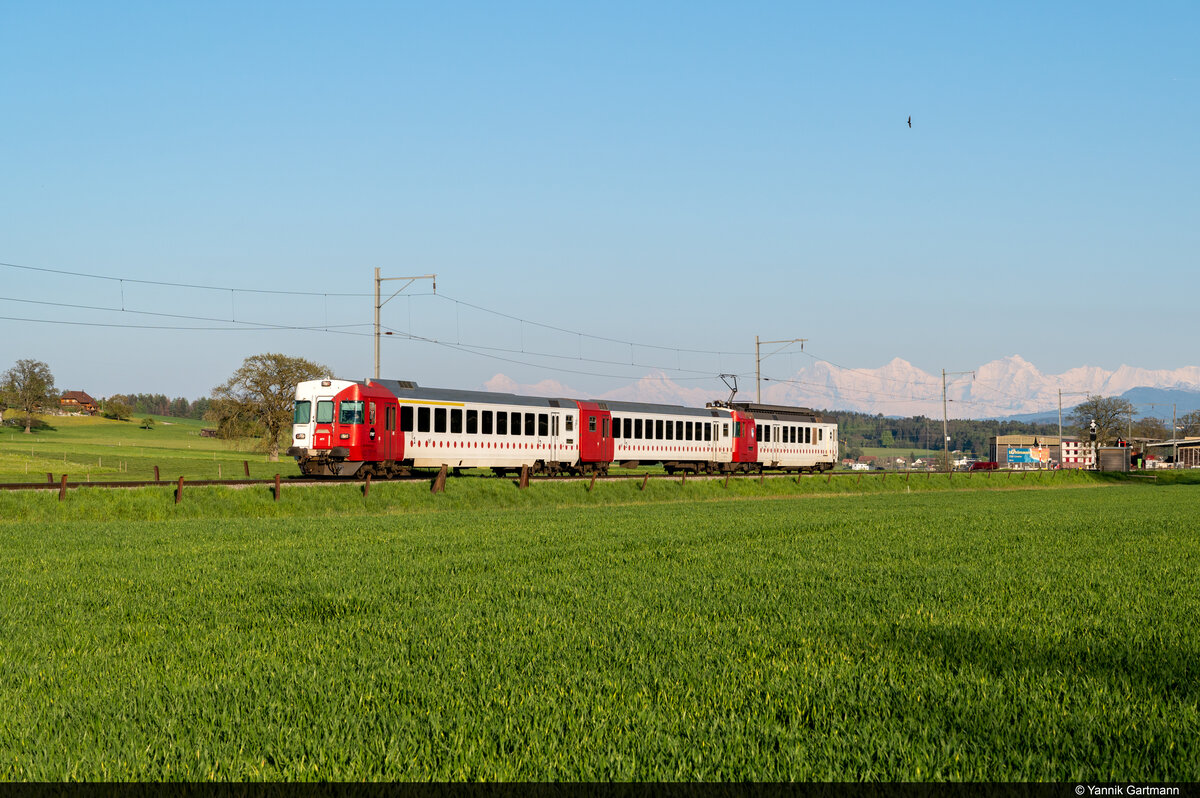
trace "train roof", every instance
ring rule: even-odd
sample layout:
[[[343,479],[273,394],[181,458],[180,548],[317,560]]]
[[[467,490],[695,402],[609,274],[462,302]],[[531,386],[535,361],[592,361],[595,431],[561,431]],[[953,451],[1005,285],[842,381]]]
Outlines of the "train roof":
[[[826,420],[812,408],[795,407],[746,402],[732,402],[730,407],[748,412],[757,419],[768,419],[787,421],[799,421],[813,423],[822,423]]]
[[[681,406],[635,402],[536,397],[499,392],[420,387],[415,382],[385,379],[363,380],[386,389],[398,398],[429,401],[446,401],[503,404],[534,407],[577,407],[577,401],[592,401],[601,409],[612,412],[647,413],[661,413],[668,412],[676,415],[708,418],[721,417],[721,409],[707,408],[694,408]]]
[[[468,402],[536,407],[576,407],[576,401],[572,399],[523,396],[509,393],[420,387],[414,382],[383,379],[372,379],[367,381],[385,388],[398,398],[407,398],[416,400]]]
[[[694,408],[681,406],[647,403],[616,401],[598,402],[612,412],[657,413],[669,412],[676,415],[706,417],[704,418],[721,417],[720,410],[711,408]]]

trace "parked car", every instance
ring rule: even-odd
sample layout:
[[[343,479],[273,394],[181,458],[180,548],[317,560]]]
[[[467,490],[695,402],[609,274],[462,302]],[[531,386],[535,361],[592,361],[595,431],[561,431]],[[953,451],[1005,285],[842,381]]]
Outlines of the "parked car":
[[[990,471],[999,469],[999,464],[994,461],[976,461],[969,467],[968,471]]]

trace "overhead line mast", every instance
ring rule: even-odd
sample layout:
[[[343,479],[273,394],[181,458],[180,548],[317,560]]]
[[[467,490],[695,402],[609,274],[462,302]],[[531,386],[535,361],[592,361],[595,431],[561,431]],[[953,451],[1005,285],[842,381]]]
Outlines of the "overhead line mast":
[[[381,307],[404,290],[415,281],[421,279],[431,279],[433,292],[436,293],[436,274],[405,277],[387,278],[380,278],[380,267],[375,267],[374,272],[374,379],[378,380],[380,376],[380,337],[381,333],[380,316]],[[380,302],[381,292],[381,282],[387,280],[405,280],[408,281],[384,301]]]

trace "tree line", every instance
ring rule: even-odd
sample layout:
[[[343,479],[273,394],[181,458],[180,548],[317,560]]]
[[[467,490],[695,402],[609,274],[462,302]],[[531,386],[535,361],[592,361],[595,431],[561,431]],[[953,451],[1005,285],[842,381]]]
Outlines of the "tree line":
[[[134,393],[132,394],[112,394],[100,404],[103,413],[105,405],[120,404],[129,409],[123,414],[126,418],[134,414],[145,414],[202,420],[211,406],[212,399],[205,397],[190,401],[183,397],[168,398],[165,394]],[[114,418],[118,415],[114,413],[110,413]]]
[[[300,358],[273,353],[250,356],[228,380],[213,389],[212,396],[190,401],[183,397],[168,398],[165,394],[115,394],[100,402],[100,410],[108,417],[125,420],[136,414],[202,419],[215,424],[219,438],[258,438],[272,459],[277,459],[283,434],[290,427],[292,402],[297,383],[330,374],[326,367]],[[842,457],[857,458],[865,447],[938,451],[943,448],[941,420],[919,415],[900,419],[849,411],[821,411],[824,416],[838,423]],[[1089,442],[1093,420],[1098,445],[1112,445],[1122,438],[1166,439],[1172,436],[1168,423],[1154,417],[1137,417],[1134,404],[1118,397],[1092,396],[1071,410],[1063,428],[1064,434]],[[21,359],[0,377],[0,411],[13,407],[22,413],[26,432],[30,432],[34,415],[56,405],[58,396],[49,366],[39,360]],[[986,455],[990,438],[1000,435],[1058,436],[1057,423],[998,420],[955,419],[947,426],[951,449],[981,457]],[[1200,410],[1179,417],[1175,431],[1176,436],[1200,435]]]

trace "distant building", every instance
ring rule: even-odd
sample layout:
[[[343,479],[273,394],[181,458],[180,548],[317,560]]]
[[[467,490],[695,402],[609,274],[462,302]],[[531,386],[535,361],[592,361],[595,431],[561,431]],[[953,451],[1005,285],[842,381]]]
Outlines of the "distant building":
[[[1090,443],[1083,443],[1077,439],[1050,435],[1005,435],[989,438],[990,459],[1003,468],[1041,468],[1054,467],[1090,469],[1094,467],[1093,453]]]
[[[1077,439],[1063,438],[1061,442],[1059,462],[1063,468],[1090,469],[1094,468],[1094,453],[1090,443],[1085,444]]]
[[[66,391],[60,397],[60,408],[69,411],[80,411],[91,414],[97,413],[97,406],[95,400],[85,392],[81,391]]]
[[[1148,444],[1146,447],[1147,451],[1153,451],[1159,459],[1174,463],[1177,467],[1190,468],[1200,468],[1200,438],[1189,437]]]

